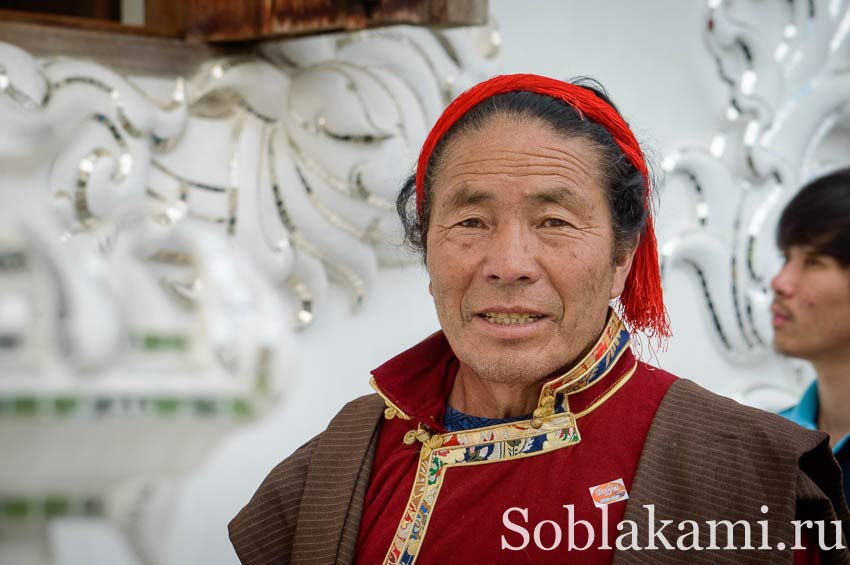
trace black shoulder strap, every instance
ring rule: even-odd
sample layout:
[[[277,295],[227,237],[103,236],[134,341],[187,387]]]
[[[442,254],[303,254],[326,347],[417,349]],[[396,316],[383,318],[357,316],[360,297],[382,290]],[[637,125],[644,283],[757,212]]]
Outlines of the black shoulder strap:
[[[825,463],[833,459],[832,452],[827,439],[815,449],[805,454],[800,461],[800,473],[798,478],[796,520],[810,520],[814,522],[822,521],[824,525],[824,537],[825,545],[835,547],[836,530],[833,526],[833,521],[840,521],[842,527],[838,530],[843,537],[842,545],[847,546],[850,541],[850,516],[844,496],[841,470],[837,463],[831,464]],[[846,550],[835,549],[821,553],[823,564],[847,565],[850,561],[850,553]],[[813,542],[817,542],[818,530],[813,530]]]

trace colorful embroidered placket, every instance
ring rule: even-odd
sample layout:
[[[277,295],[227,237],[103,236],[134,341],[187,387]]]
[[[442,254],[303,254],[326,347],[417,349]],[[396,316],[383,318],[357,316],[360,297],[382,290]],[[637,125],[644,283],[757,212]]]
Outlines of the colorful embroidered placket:
[[[416,476],[409,500],[390,547],[384,560],[384,564],[396,564],[411,565],[415,562],[447,470],[453,467],[513,460],[551,452],[581,442],[574,414],[560,413],[547,418],[539,428],[532,427],[530,420],[485,428],[434,436],[424,442],[421,451]]]

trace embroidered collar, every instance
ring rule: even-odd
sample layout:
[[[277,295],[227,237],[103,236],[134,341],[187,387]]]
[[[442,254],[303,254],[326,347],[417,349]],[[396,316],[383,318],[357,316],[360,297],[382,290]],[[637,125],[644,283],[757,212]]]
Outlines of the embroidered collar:
[[[373,371],[370,383],[386,404],[385,416],[389,419],[396,417],[420,422],[433,430],[444,431],[444,418],[446,410],[446,399],[453,385],[459,364],[441,330],[415,346],[388,361]],[[539,424],[541,419],[558,412],[568,411],[569,396],[587,389],[600,380],[617,362],[624,352],[629,349],[630,337],[628,330],[614,311],[610,309],[608,320],[600,337],[587,354],[567,372],[542,384],[537,410],[533,413],[533,424]]]

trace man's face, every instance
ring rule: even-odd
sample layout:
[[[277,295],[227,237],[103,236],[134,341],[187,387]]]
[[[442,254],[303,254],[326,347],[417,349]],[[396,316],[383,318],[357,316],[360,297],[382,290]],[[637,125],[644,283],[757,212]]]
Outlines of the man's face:
[[[620,294],[630,267],[632,252],[613,261],[613,233],[595,146],[583,138],[566,139],[537,121],[495,117],[480,131],[466,133],[452,140],[445,149],[433,183],[431,216],[427,236],[427,266],[431,281],[430,288],[443,331],[461,363],[485,380],[522,385],[536,382],[573,362],[596,341],[605,323],[609,300]]]
[[[774,347],[778,352],[791,356],[816,361],[835,352],[846,352],[850,346],[850,269],[841,266],[834,258],[818,253],[808,246],[792,246],[785,252],[786,262],[774,279],[771,285],[775,295],[772,307],[774,334]]]

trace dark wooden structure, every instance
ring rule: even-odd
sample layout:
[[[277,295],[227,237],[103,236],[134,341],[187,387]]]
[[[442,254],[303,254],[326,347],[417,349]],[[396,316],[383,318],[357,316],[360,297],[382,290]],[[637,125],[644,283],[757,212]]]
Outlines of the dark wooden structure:
[[[216,56],[252,51],[258,42],[272,39],[399,24],[442,27],[486,24],[488,13],[488,0],[144,0],[143,21],[134,25],[122,24],[121,0],[0,0],[0,41],[14,44],[37,56],[61,54],[72,57],[89,58],[128,74],[185,75],[203,61]]]
[[[16,21],[75,28],[178,38],[207,42],[235,42],[400,24],[436,26],[482,25],[487,20],[487,0],[143,0],[144,22],[139,25],[122,25],[121,0],[0,0],[0,21]]]

